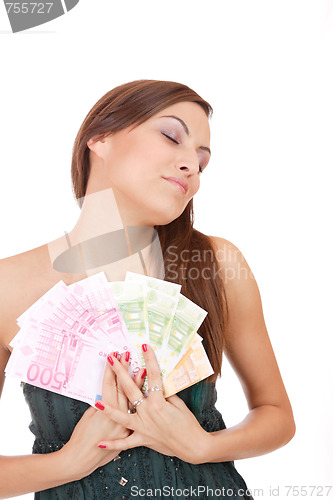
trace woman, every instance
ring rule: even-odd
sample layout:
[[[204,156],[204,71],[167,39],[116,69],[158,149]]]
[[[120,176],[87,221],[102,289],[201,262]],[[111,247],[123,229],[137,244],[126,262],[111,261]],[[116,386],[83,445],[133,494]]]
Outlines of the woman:
[[[76,262],[63,260],[61,269],[53,265],[56,257],[65,254],[64,238],[1,261],[1,365],[4,370],[10,354],[10,342],[18,330],[16,318],[61,279],[68,285],[103,269],[110,281],[124,279],[127,269],[157,276],[181,285],[181,293],[208,312],[199,332],[214,371],[210,378],[165,399],[162,392],[158,365],[151,346],[143,345],[149,388],[148,397],[141,399],[144,369],[132,380],[128,372],[128,358],[111,355],[105,373],[102,401],[93,409],[86,404],[25,384],[24,391],[33,419],[30,428],[36,436],[32,456],[0,457],[1,498],[36,491],[35,498],[115,499],[164,497],[191,498],[252,498],[243,479],[234,467],[234,460],[262,455],[287,444],[296,432],[293,415],[266,329],[257,284],[242,254],[232,243],[219,237],[207,236],[193,228],[193,198],[199,188],[201,174],[207,167],[210,156],[209,118],[212,110],[209,104],[187,86],[172,82],[141,80],[117,87],[101,98],[87,115],[75,140],[72,164],[72,179],[75,196],[82,210],[76,225],[66,238],[67,246],[76,246],[122,227],[151,228],[157,232],[162,255],[162,263],[151,253],[143,260],[135,254],[122,255],[117,261],[101,262],[95,245],[87,246],[85,259],[81,251],[82,272],[78,272]],[[249,407],[249,413],[242,422],[228,430],[214,405],[216,400],[215,380],[221,371],[223,351],[240,379]],[[135,413],[127,413],[134,402]],[[239,273],[240,264],[246,272]],[[21,300],[16,300],[18,289]]]

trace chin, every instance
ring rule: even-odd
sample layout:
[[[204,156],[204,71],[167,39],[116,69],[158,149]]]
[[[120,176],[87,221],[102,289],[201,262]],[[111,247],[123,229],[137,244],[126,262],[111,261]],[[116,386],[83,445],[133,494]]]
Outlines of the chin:
[[[172,222],[180,216],[182,214],[177,214],[173,216],[169,214],[165,214],[162,216],[154,218],[156,219],[154,220],[158,222],[155,222],[154,225],[166,225]]]
[[[186,207],[177,207],[175,202],[173,205],[173,209],[171,209],[172,205],[172,200],[170,204],[170,199],[168,199],[168,203],[161,203],[161,200],[156,200],[155,203],[151,204],[148,212],[147,220],[151,220],[151,225],[166,225],[170,223],[176,219],[182,214]]]

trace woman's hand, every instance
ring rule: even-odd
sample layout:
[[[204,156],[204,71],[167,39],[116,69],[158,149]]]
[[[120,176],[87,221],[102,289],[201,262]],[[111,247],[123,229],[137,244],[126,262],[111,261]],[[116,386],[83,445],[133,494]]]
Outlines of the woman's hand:
[[[120,423],[112,421],[102,412],[90,407],[84,414],[76,426],[70,439],[59,452],[67,463],[71,469],[75,468],[74,476],[79,479],[88,475],[98,467],[103,466],[117,456],[119,450],[107,451],[98,446],[100,440],[105,439],[124,439],[132,432]],[[122,389],[117,382],[117,377],[108,362],[104,373],[102,395],[103,393],[103,401],[110,404],[119,411],[126,413],[129,407],[128,400]],[[128,372],[129,363],[127,354],[123,352],[119,365],[130,378],[132,382],[139,392],[144,382],[145,369],[141,369],[136,375],[134,381]]]
[[[145,446],[164,454],[178,457],[187,462],[195,464],[202,463],[202,459],[205,455],[205,448],[208,444],[207,433],[200,425],[193,414],[179,396],[174,395],[165,399],[162,390],[150,390],[155,386],[162,388],[162,380],[160,374],[160,369],[152,349],[144,344],[143,351],[148,377],[149,396],[145,398],[141,404],[137,405],[136,413],[131,414],[118,407],[103,400],[104,410],[99,411],[108,416],[112,421],[134,431],[129,436],[121,439],[103,440],[98,444],[105,446],[106,450],[114,450],[119,451],[139,446]],[[122,388],[127,397],[132,403],[143,397],[142,393],[118,359],[114,358],[112,368],[117,377],[118,383]]]

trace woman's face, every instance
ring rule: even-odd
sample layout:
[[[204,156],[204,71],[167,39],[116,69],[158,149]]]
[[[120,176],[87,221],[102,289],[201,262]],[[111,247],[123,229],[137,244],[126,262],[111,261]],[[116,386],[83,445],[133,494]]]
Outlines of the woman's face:
[[[206,168],[210,157],[209,147],[210,135],[208,119],[204,111],[197,103],[181,102],[166,108],[139,126],[132,126],[96,142],[88,141],[88,145],[95,154],[91,153],[91,172],[90,185],[94,190],[112,188],[124,225],[164,225],[179,217],[189,202],[199,189],[201,172]],[[186,183],[185,191],[176,183],[166,180],[169,177],[175,177]]]

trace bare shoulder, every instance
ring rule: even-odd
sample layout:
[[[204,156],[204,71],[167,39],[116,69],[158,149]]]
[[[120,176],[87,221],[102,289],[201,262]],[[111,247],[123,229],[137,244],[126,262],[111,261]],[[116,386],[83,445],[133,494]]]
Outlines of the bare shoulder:
[[[7,348],[11,339],[15,336],[19,329],[15,319],[19,316],[39,298],[46,290],[49,282],[49,275],[44,265],[42,246],[13,256],[0,259],[0,343],[3,348]]]
[[[225,285],[229,285],[229,290],[234,286],[239,286],[243,283],[250,280],[252,281],[252,286],[256,284],[256,282],[252,271],[242,252],[238,247],[228,240],[217,236],[209,236],[215,251],[216,258],[217,258]]]
[[[226,334],[230,343],[235,335],[239,336],[241,322],[245,323],[256,314],[256,322],[261,324],[262,329],[264,327],[264,323],[261,299],[258,286],[252,271],[243,254],[239,248],[229,241],[221,237],[210,236],[221,273],[228,303],[229,319]]]
[[[211,236],[211,235],[207,237],[209,237],[212,242],[215,249],[220,260],[225,262],[229,262],[237,260],[245,260],[239,248],[227,239],[217,236]]]
[[[228,322],[224,333],[226,338],[226,348],[225,353],[231,365],[235,371],[240,381],[247,399],[249,408],[269,404],[280,406],[291,412],[291,406],[281,376],[265,323],[261,299],[258,286],[253,274],[242,252],[231,242],[222,238],[210,236],[220,268],[225,288],[229,311]]]

